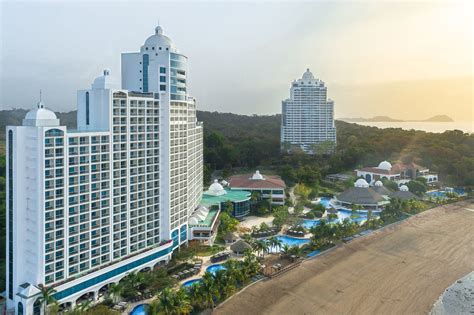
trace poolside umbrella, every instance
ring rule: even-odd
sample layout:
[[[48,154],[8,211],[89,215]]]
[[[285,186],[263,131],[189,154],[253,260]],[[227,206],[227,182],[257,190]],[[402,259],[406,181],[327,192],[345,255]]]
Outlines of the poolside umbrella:
[[[242,254],[248,249],[250,249],[251,251],[252,248],[248,243],[243,240],[240,240],[231,245],[230,249],[237,254]]]

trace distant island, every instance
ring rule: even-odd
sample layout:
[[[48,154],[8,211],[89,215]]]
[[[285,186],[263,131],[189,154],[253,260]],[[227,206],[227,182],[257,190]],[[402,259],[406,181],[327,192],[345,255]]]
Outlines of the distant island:
[[[454,120],[450,117],[446,115],[436,115],[424,120],[408,120],[394,119],[390,117],[386,116],[377,116],[370,118],[340,118],[340,120],[350,122],[454,122]]]

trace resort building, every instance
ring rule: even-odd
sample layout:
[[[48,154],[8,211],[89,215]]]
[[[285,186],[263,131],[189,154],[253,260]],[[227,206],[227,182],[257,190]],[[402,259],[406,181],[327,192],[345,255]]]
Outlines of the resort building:
[[[263,175],[258,170],[252,174],[236,175],[229,177],[228,181],[226,182],[231,190],[243,190],[251,192],[258,192],[261,199],[267,200],[276,205],[284,205],[285,199],[285,192],[286,186],[284,181],[278,175]]]
[[[217,206],[220,211],[225,211],[230,203],[232,204],[232,215],[237,218],[242,218],[250,213],[250,192],[242,190],[235,190],[225,189],[216,179],[210,186],[208,190],[204,192],[202,196],[201,205],[208,207]]]
[[[313,74],[307,69],[301,79],[293,81],[290,90],[290,98],[283,101],[282,106],[281,141],[281,149],[287,152],[290,152],[295,149],[304,151],[309,154],[327,154],[334,150],[336,142],[336,130],[334,122],[334,102],[327,98],[327,89],[323,81],[314,78]]]
[[[399,189],[399,190],[394,192],[390,194],[390,198],[394,199],[407,200],[418,200],[422,199],[420,198],[411,192],[410,193],[409,189],[406,185],[402,185]]]
[[[357,169],[354,171],[356,176],[363,178],[372,186],[375,182],[384,178],[396,182],[400,186],[405,184],[411,180],[420,177],[424,177],[429,185],[436,184],[438,181],[438,174],[430,172],[430,170],[415,163],[397,163],[393,165],[387,161],[383,161],[376,167],[365,167],[361,169]]]
[[[69,130],[62,126],[54,113],[39,102],[36,108],[27,113],[21,126],[6,126],[7,142],[7,223],[6,292],[8,313],[41,315],[40,286],[55,288],[54,296],[61,308],[70,307],[86,296],[97,300],[99,291],[120,280],[128,273],[150,268],[169,260],[174,249],[188,241],[188,220],[198,225],[202,222],[190,218],[199,205],[202,191],[202,126],[196,120],[195,100],[187,95],[187,58],[179,53],[169,38],[163,35],[161,27],[157,27],[154,34],[146,40],[139,53],[125,54],[122,59],[122,89],[112,78],[107,70],[92,82],[91,88],[77,91],[77,130]]]
[[[379,194],[383,196],[389,196],[394,192],[384,186],[382,182],[383,181],[377,180],[372,187],[373,190]]]
[[[363,210],[384,210],[385,205],[389,203],[389,198],[378,193],[373,189],[369,185],[364,179],[359,179],[355,182],[354,186],[334,197],[334,205],[342,207],[349,209],[354,205],[360,206]]]
[[[217,235],[219,223],[218,219],[220,211],[218,205],[212,205],[208,207],[201,205],[195,210],[189,219],[189,229],[188,227],[189,240],[197,240],[208,245],[212,245]]]

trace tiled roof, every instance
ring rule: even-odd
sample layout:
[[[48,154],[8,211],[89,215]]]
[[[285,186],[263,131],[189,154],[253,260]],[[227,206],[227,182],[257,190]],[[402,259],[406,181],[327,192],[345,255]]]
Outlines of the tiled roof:
[[[234,188],[259,189],[282,189],[286,188],[285,182],[277,175],[263,175],[264,179],[262,180],[256,180],[252,179],[252,174],[245,174],[243,175],[237,175],[231,176],[228,180],[230,187]]]

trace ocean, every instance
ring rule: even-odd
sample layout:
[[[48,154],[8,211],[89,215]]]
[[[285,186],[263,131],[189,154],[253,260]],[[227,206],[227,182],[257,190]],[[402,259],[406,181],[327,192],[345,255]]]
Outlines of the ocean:
[[[409,130],[413,129],[418,130],[435,133],[441,133],[448,130],[453,130],[457,129],[467,133],[474,133],[474,122],[356,122],[357,124],[367,126],[371,126],[381,128],[401,128],[405,130]]]

